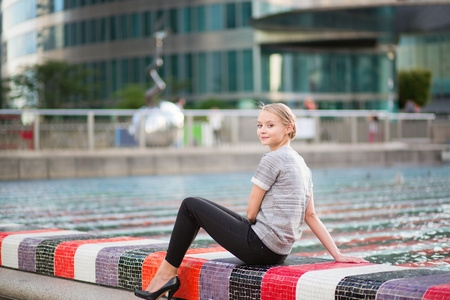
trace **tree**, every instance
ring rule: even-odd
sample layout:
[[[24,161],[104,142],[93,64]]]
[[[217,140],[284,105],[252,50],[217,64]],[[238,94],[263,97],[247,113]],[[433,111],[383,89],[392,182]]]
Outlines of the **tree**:
[[[426,105],[430,99],[430,92],[432,75],[431,71],[420,69],[416,69],[412,70],[404,70],[399,72],[398,77],[398,93],[399,105],[402,109],[410,99],[418,105],[422,107]]]
[[[7,96],[9,92],[9,88],[7,84],[7,79],[0,78],[0,109],[8,107],[7,106]]]
[[[89,77],[94,73],[90,70],[79,66],[70,64],[66,62],[50,60],[42,64],[37,64],[25,67],[22,73],[14,76],[10,79],[12,83],[11,91],[10,95],[12,99],[24,99],[28,106],[40,108],[57,108],[74,107],[76,99],[86,99],[90,93],[94,89],[94,85],[89,83]]]
[[[122,109],[136,109],[140,108],[145,105],[145,93],[146,89],[142,85],[136,84],[129,84],[119,91],[115,92],[115,96],[120,99],[117,108]]]

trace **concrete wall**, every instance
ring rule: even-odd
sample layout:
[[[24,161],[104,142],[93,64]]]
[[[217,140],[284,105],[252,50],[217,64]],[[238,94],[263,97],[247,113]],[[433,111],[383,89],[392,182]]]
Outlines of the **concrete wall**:
[[[139,175],[203,173],[255,171],[261,157],[269,149],[264,147],[257,147],[164,149],[84,151],[48,152],[0,152],[0,180],[23,180],[69,178],[98,177],[132,176]],[[310,168],[376,166],[405,165],[436,165],[442,163],[442,155],[445,145],[409,145],[401,143],[385,144],[341,145],[336,144],[324,145],[299,145],[294,147],[305,159]]]
[[[437,121],[433,123],[431,130],[431,137],[433,142],[438,143],[450,143],[450,123],[447,121]]]

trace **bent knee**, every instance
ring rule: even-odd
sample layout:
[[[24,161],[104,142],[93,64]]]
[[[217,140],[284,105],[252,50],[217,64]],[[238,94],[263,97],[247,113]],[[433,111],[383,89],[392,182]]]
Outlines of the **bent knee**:
[[[196,197],[188,197],[184,199],[181,204],[181,207],[190,208],[194,206],[197,206],[199,202],[202,202],[202,200]]]

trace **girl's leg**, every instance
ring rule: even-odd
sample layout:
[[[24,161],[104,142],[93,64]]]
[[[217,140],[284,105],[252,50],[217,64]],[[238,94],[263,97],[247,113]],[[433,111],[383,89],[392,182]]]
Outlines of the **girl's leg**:
[[[175,276],[178,269],[186,253],[196,236],[200,228],[204,228],[207,233],[218,243],[237,257],[244,262],[250,264],[274,264],[281,263],[286,257],[286,255],[280,255],[273,252],[265,246],[254,232],[248,219],[218,204],[202,198],[186,198],[182,203],[180,207],[171,237],[165,260],[161,265],[152,281],[146,290],[150,292],[156,291],[160,288],[168,281]]]
[[[174,277],[186,253],[196,236],[199,230],[202,226],[198,224],[203,222],[198,222],[193,216],[198,214],[208,219],[213,215],[222,219],[231,219],[244,224],[249,222],[245,218],[230,210],[215,203],[202,198],[186,198],[182,203],[180,207],[171,237],[166,257],[151,282],[145,290],[149,292],[153,292],[157,290]],[[205,222],[209,224],[211,222]]]
[[[211,201],[201,198],[186,198],[181,205],[174,227],[168,249],[166,259],[172,266],[178,268],[191,244],[195,238],[200,228],[204,229],[216,242],[246,263],[252,264],[265,263],[267,264],[274,263],[284,260],[285,256],[274,253],[264,245],[253,231],[250,223],[248,219],[234,212]]]

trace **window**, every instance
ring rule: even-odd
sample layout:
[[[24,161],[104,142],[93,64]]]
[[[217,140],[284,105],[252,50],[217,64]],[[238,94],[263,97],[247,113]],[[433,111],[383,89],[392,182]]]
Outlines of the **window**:
[[[70,45],[70,41],[69,28],[69,24],[64,24],[64,47],[69,47]]]
[[[133,82],[139,82],[143,81],[140,79],[143,77],[143,73],[144,69],[141,64],[140,59],[141,58],[136,57],[132,59],[132,63],[131,67],[132,69],[130,73],[131,75],[132,73],[132,77],[130,80]]]
[[[37,52],[37,34],[36,30],[31,32],[27,33],[10,39],[7,44],[7,59],[10,59],[30,54]]]
[[[124,58],[121,62],[121,80],[123,84],[126,84],[130,82],[129,73],[128,67],[129,65],[128,59]],[[123,86],[121,83],[120,86]]]
[[[199,53],[197,56],[197,76],[196,76],[198,80],[197,85],[197,92],[200,93],[206,93],[207,89],[206,88],[207,75],[206,58],[206,54],[204,53]]]
[[[118,65],[116,60],[112,60],[111,63],[111,82],[112,90],[113,92],[118,90],[118,86],[120,79],[118,69]]]
[[[179,32],[178,23],[178,10],[174,9],[171,9],[169,12],[169,26],[173,33],[173,34],[177,34]]]
[[[190,93],[194,92],[193,91],[193,67],[192,69],[193,63],[193,58],[192,54],[185,54],[184,57],[185,66],[184,64],[185,74],[185,78],[186,78],[188,83],[187,90]]]
[[[214,31],[219,31],[223,29],[222,8],[223,7],[219,4],[213,4],[215,5],[211,5],[210,8],[211,13],[209,14],[207,14],[211,16],[211,30]]]
[[[95,43],[96,41],[96,24],[95,20],[89,20],[91,21],[86,21],[87,23],[87,31],[86,35],[87,43]]]
[[[247,27],[249,26],[248,23],[252,16],[252,7],[251,2],[245,2],[243,3],[242,4],[242,22],[241,26],[243,27]]]
[[[80,24],[80,33],[81,35],[80,40],[80,44],[83,45],[87,43],[87,30],[86,21],[82,21]]]
[[[233,92],[237,91],[237,64],[236,51],[228,51],[227,55],[228,65],[228,90],[229,92]]]
[[[63,11],[64,9],[64,0],[54,0],[54,12],[56,12]]]
[[[136,13],[133,13],[131,17],[132,19],[132,36],[133,38],[137,38],[141,37],[141,33],[140,31],[141,27],[140,22],[140,14]]]
[[[151,36],[153,32],[152,25],[152,19],[151,12],[144,12],[143,17],[143,24],[142,22],[143,29],[142,31],[144,36],[147,37]]]
[[[196,8],[197,14],[197,19],[196,17],[197,23],[197,30],[198,32],[202,32],[206,31],[206,13],[205,8],[204,6],[200,6]]]
[[[222,73],[222,63],[221,56],[222,56],[220,52],[213,52],[212,55],[212,80],[210,80],[210,82],[212,86],[212,92],[218,93],[222,91],[223,74]]]
[[[243,81],[242,87],[244,91],[252,91],[253,89],[253,55],[252,50],[244,50],[243,53],[243,61],[242,66],[243,64],[243,70],[241,74],[243,74],[242,83]]]
[[[129,37],[128,30],[129,26],[128,25],[128,17],[125,13],[118,18],[120,25],[121,26],[118,26],[120,29],[118,33],[118,39],[126,39]]]
[[[236,28],[236,4],[234,3],[228,3],[226,6],[226,27],[227,29],[231,29]]]
[[[117,38],[117,17],[113,16],[109,18],[109,40],[111,41],[115,41]]]
[[[109,19],[105,18],[102,18],[98,23],[99,28],[97,28],[97,31],[99,35],[99,38],[97,39],[99,42],[103,42],[108,40],[108,35]]]
[[[36,9],[37,7],[36,0],[22,0],[15,3],[6,9],[3,14],[4,20],[4,27],[5,29],[9,27],[25,21],[34,18],[36,18],[37,14]]]
[[[184,7],[181,12],[182,22],[183,25],[180,28],[180,32],[183,33],[188,33],[192,31],[191,20],[191,8],[189,7]]]

